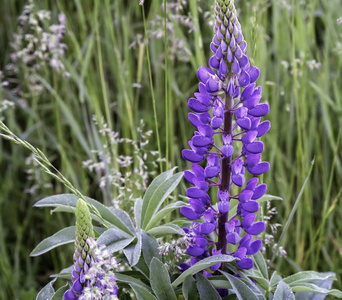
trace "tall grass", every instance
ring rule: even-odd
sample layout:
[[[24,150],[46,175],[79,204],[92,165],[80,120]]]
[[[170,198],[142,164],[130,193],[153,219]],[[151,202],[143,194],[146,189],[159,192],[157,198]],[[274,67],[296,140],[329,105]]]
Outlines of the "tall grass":
[[[130,48],[138,33],[144,35],[144,26],[142,10],[137,1],[97,1],[63,0],[59,1],[35,0],[36,8],[51,10],[55,20],[58,12],[65,12],[67,19],[67,30],[65,42],[68,46],[64,63],[70,75],[68,79],[53,73],[46,67],[40,75],[44,91],[40,96],[26,99],[27,107],[17,106],[15,110],[7,110],[5,114],[6,123],[15,133],[25,138],[45,152],[62,173],[83,193],[109,203],[111,191],[100,191],[97,178],[82,167],[82,162],[94,157],[92,149],[98,149],[107,141],[98,134],[92,119],[103,117],[110,128],[121,133],[122,137],[137,139],[137,127],[141,118],[145,121],[148,129],[154,130],[151,149],[158,149],[155,114],[158,118],[161,156],[169,158],[166,168],[176,165],[184,170],[186,166],[179,153],[190,137],[187,119],[187,100],[196,89],[196,71],[209,57],[209,45],[212,34],[203,13],[199,12],[198,7],[213,9],[206,1],[189,0],[188,5],[181,14],[190,14],[195,29],[191,32],[167,11],[167,36],[158,39],[149,31],[148,40]],[[241,23],[255,64],[260,68],[264,99],[270,103],[272,128],[265,141],[265,159],[271,162],[271,169],[263,180],[268,183],[270,193],[285,199],[278,207],[278,222],[284,224],[290,214],[314,158],[315,162],[310,178],[306,185],[292,222],[283,240],[283,245],[288,253],[288,260],[280,260],[276,266],[280,273],[288,274],[295,269],[333,270],[341,280],[342,230],[342,204],[342,156],[342,91],[341,87],[342,53],[342,27],[335,22],[342,14],[342,7],[339,0],[288,1],[274,0],[236,1]],[[24,192],[33,183],[27,181],[25,160],[29,153],[0,140],[0,279],[0,299],[33,299],[37,288],[48,280],[48,275],[70,264],[70,253],[56,251],[37,259],[28,258],[28,254],[39,241],[72,221],[68,216],[55,214],[52,218],[48,212],[30,208],[35,201],[49,194],[65,192],[64,188],[54,181],[52,189],[39,188],[33,196]],[[0,70],[8,63],[11,50],[9,44],[25,1],[2,0],[0,4]],[[162,22],[161,32],[165,32],[164,17],[160,1],[145,1],[146,30],[151,30],[151,22],[159,15]],[[184,48],[190,49],[192,55],[171,57],[171,42],[176,39],[182,40]],[[128,145],[112,148],[113,156],[132,154]],[[1,99],[20,100],[7,89],[1,89]],[[41,183],[48,183],[52,180],[41,174]]]

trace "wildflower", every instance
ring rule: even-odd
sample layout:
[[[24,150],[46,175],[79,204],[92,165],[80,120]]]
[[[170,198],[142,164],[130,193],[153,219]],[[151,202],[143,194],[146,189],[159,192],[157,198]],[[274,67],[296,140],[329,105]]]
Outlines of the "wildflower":
[[[95,299],[105,299],[104,296],[113,296],[109,299],[116,299],[117,287],[114,275],[111,270],[116,264],[115,259],[110,259],[109,254],[105,251],[103,251],[103,247],[97,248],[96,242],[94,240],[94,233],[89,210],[84,200],[78,199],[76,206],[76,234],[74,260],[74,269],[72,273],[72,287],[64,293],[64,299],[69,300],[80,299],[78,300]]]
[[[196,129],[194,136],[189,142],[190,149],[186,149],[182,151],[183,158],[193,163],[190,171],[185,171],[184,175],[186,180],[193,185],[187,191],[190,207],[182,207],[180,211],[187,218],[194,221],[190,229],[186,229],[188,246],[187,253],[192,256],[191,264],[210,255],[209,247],[214,244],[217,248],[211,250],[211,255],[228,254],[238,258],[237,264],[242,268],[249,269],[253,267],[253,260],[247,256],[252,255],[261,250],[262,242],[259,238],[253,241],[253,236],[257,236],[265,230],[265,223],[256,221],[256,214],[260,208],[257,200],[265,194],[267,190],[266,184],[258,184],[258,178],[253,177],[246,183],[245,175],[246,171],[255,176],[261,175],[269,170],[269,162],[261,162],[261,154],[264,150],[264,143],[257,140],[270,130],[270,121],[261,122],[261,118],[270,112],[268,104],[260,103],[261,97],[261,87],[255,85],[260,73],[259,69],[251,65],[247,56],[247,44],[243,36],[233,0],[216,0],[216,15],[213,40],[210,46],[213,54],[209,61],[209,68],[203,66],[198,69],[197,74],[200,81],[199,90],[188,102],[188,107],[196,113],[189,113],[189,121]],[[217,209],[213,207],[208,192],[212,187],[218,187],[218,200]],[[239,201],[236,215],[228,219],[231,198]],[[243,188],[238,195],[232,195],[232,185]],[[237,154],[234,145],[240,141],[242,152]],[[212,233],[217,234],[217,241],[212,241],[207,237]],[[235,245],[235,251],[228,253],[228,244]],[[217,135],[221,135],[222,145],[217,143]],[[206,161],[206,168],[199,165],[201,161]],[[200,223],[196,220],[202,216],[205,221]],[[189,266],[182,264],[183,269]]]

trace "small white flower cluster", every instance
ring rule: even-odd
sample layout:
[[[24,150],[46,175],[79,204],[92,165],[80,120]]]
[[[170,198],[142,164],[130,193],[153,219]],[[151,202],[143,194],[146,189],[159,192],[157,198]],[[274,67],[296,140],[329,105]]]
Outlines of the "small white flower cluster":
[[[165,242],[158,248],[159,250],[160,255],[164,256],[168,256],[171,252],[172,253],[176,262],[179,262],[185,254],[185,251],[186,247],[182,247],[183,243],[184,245],[184,240],[185,239],[181,238],[177,240],[173,239],[170,243]]]
[[[118,269],[118,265],[115,258],[111,256],[107,250],[105,250],[105,245],[98,246],[96,242],[92,239],[90,237],[87,241],[89,245],[93,252],[93,256],[95,261],[88,271],[85,275],[85,279],[89,281],[88,282],[87,287],[83,288],[82,294],[79,298],[79,300],[95,300],[99,299],[114,300],[118,299],[117,294],[117,286],[114,273],[113,272],[114,269]]]
[[[82,163],[87,168],[92,172],[96,172],[100,177],[100,187],[104,190],[112,185],[115,189],[114,193],[112,196],[112,205],[117,208],[121,208],[127,211],[132,210],[135,202],[144,191],[146,191],[148,182],[150,176],[155,174],[158,167],[157,151],[146,150],[146,146],[148,145],[150,136],[152,135],[152,131],[144,132],[144,123],[142,120],[137,129],[138,136],[136,141],[126,138],[121,138],[118,132],[112,131],[104,121],[103,118],[98,123],[94,117],[94,121],[99,130],[99,132],[105,139],[107,143],[101,146],[104,148],[92,151],[96,154],[98,161],[90,159]],[[126,146],[127,143],[131,151],[131,155],[115,155],[114,151],[121,145]]]
[[[39,95],[43,89],[43,87],[39,79],[39,73],[45,66],[56,72],[68,77],[69,73],[65,69],[62,59],[64,57],[67,46],[62,42],[66,29],[66,17],[61,12],[58,16],[58,24],[49,25],[51,19],[51,15],[50,11],[42,10],[37,11],[32,0],[30,0],[24,8],[23,12],[18,19],[19,23],[17,33],[13,35],[13,40],[11,44],[13,51],[10,55],[10,62],[5,67],[5,81],[1,83],[9,88],[13,93],[24,97],[28,93],[31,95]]]

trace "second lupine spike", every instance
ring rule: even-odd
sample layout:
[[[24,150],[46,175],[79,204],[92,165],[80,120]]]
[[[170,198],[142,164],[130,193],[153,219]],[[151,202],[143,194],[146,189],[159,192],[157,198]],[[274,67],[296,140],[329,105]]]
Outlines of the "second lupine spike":
[[[76,204],[76,230],[75,249],[74,258],[74,269],[72,273],[72,288],[67,291],[64,295],[64,299],[69,300],[78,299],[81,294],[83,290],[87,285],[87,281],[85,275],[94,262],[92,251],[93,247],[88,242],[95,237],[91,218],[89,210],[87,204],[83,199],[79,199]]]
[[[261,239],[251,240],[265,230],[265,223],[255,221],[256,213],[259,209],[258,199],[266,193],[267,187],[264,183],[259,185],[256,176],[245,183],[245,170],[255,176],[263,174],[269,170],[269,162],[260,162],[264,144],[257,139],[266,134],[270,127],[270,121],[259,122],[269,111],[268,103],[259,104],[261,97],[261,87],[256,87],[255,83],[260,74],[259,68],[250,65],[247,55],[247,44],[244,39],[236,13],[236,9],[232,0],[217,0],[215,9],[216,15],[213,41],[210,46],[214,54],[209,61],[210,68],[200,67],[197,73],[199,80],[199,93],[195,93],[195,98],[189,98],[188,107],[196,113],[189,113],[189,120],[196,129],[194,136],[189,143],[190,148],[182,151],[183,158],[193,163],[190,171],[185,171],[185,177],[193,186],[187,190],[190,207],[181,207],[181,213],[187,218],[194,221],[203,216],[205,223],[193,222],[191,228],[186,230],[188,238],[188,245],[187,252],[195,258],[191,260],[192,264],[214,253],[228,253],[228,245],[236,245],[235,250],[230,253],[239,259],[237,263],[242,268],[248,269],[253,267],[253,260],[245,255],[251,255],[259,251],[262,245]],[[239,201],[236,215],[228,220],[231,198]],[[211,200],[208,193],[209,189],[218,186],[217,201]],[[215,134],[222,134],[222,146],[216,145],[214,139]],[[231,195],[233,184],[238,187],[243,188],[238,195]],[[234,145],[237,141],[242,143],[242,152],[237,154]],[[210,242],[208,235],[213,232],[217,233],[216,240]],[[198,164],[205,160],[207,164],[204,168]],[[181,268],[188,268],[187,264],[182,264]],[[217,210],[212,206],[217,202]]]

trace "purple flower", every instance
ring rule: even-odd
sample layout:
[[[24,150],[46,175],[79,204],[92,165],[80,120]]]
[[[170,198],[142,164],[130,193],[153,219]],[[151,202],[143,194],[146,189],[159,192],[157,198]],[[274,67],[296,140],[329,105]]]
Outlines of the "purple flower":
[[[203,66],[198,69],[197,75],[199,80],[199,92],[189,99],[188,104],[193,113],[189,113],[189,120],[196,130],[193,137],[189,143],[190,148],[182,151],[183,158],[193,163],[191,171],[185,171],[185,178],[193,186],[188,188],[186,193],[189,198],[190,207],[182,207],[180,213],[190,220],[194,221],[189,229],[185,229],[187,233],[187,253],[196,259],[192,264],[210,255],[224,254],[230,254],[238,258],[237,264],[242,268],[248,269],[253,267],[253,260],[247,255],[252,255],[260,250],[262,243],[260,239],[253,239],[265,230],[265,223],[256,220],[259,204],[257,200],[263,196],[267,190],[266,184],[258,184],[258,179],[254,177],[247,181],[245,176],[246,171],[255,176],[261,175],[269,170],[269,163],[260,160],[265,146],[259,139],[270,130],[270,121],[260,121],[269,111],[269,105],[261,102],[261,87],[255,84],[261,73],[258,68],[250,64],[247,54],[247,44],[243,36],[234,5],[232,0],[216,0],[216,20],[214,30],[214,35],[210,48],[213,54],[209,61],[209,68]],[[239,201],[236,215],[228,219],[231,198]],[[211,200],[208,193],[211,188],[218,189],[217,195],[217,207],[213,206],[216,202]],[[238,195],[233,195],[231,188],[233,184],[241,189]],[[214,139],[214,135],[221,135],[222,143],[215,143],[219,138]],[[217,236],[213,241],[208,235],[213,233]],[[228,244],[231,244],[232,251],[228,253]],[[183,269],[190,266],[183,263],[181,267]],[[205,167],[199,166],[200,162],[205,162]],[[202,216],[205,220],[202,224],[199,220]],[[219,266],[214,265],[212,271],[216,270]],[[241,143],[241,147],[235,147],[236,143]],[[237,153],[237,149],[242,149],[241,153]],[[210,276],[207,270],[206,276]]]

